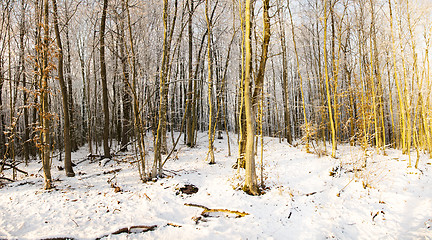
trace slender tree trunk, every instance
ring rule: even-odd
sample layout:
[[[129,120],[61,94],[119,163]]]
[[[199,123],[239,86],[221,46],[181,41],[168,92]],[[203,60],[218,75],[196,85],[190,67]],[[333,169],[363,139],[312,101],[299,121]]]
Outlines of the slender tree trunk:
[[[294,46],[294,50],[296,59],[297,71],[299,78],[300,82],[300,86],[302,101],[304,124],[303,128],[304,128],[306,140],[306,152],[310,152],[309,147],[310,131],[311,131],[310,127],[308,123],[306,112],[305,101],[304,95],[303,82],[302,75],[300,69],[300,65],[295,37],[294,25],[292,17],[291,9],[288,1],[288,8],[290,19],[292,33],[292,37]]]
[[[161,167],[162,167],[161,153],[162,147],[162,134],[164,134],[163,130],[166,124],[166,113],[164,105],[166,100],[165,101],[167,91],[165,90],[166,86],[166,63],[168,56],[168,31],[167,33],[168,25],[168,0],[164,0],[163,17],[164,30],[163,41],[163,52],[161,65],[160,72],[159,99],[158,122],[154,146],[154,161],[151,176],[153,178],[157,177]]]
[[[60,85],[63,103],[64,127],[64,142],[65,156],[64,163],[66,175],[69,177],[74,177],[75,175],[72,167],[71,154],[71,150],[70,127],[70,121],[69,102],[67,90],[66,85],[64,80],[63,67],[63,49],[61,40],[60,31],[58,25],[58,13],[56,0],[52,0],[53,8],[54,24],[54,28],[57,42],[58,52],[58,64],[57,68],[58,74],[58,80]]]
[[[139,155],[138,168],[140,175],[141,180],[145,182],[148,180],[146,169],[145,146],[145,135],[144,124],[141,118],[140,113],[140,109],[138,96],[137,92],[136,69],[136,57],[134,43],[133,44],[132,26],[130,17],[129,2],[128,0],[124,1],[124,8],[126,9],[129,37],[130,45],[130,49],[131,55],[130,53],[129,63],[131,67],[132,79],[132,83],[131,90],[134,102],[133,106],[134,116],[134,121],[135,131],[138,142]],[[161,174],[161,164],[158,172]],[[127,82],[127,85],[130,86],[129,82]],[[124,44],[125,48],[128,45]]]
[[[125,52],[126,44],[125,37],[124,24],[123,19],[120,23],[120,36],[121,40],[120,47],[120,55],[122,66],[123,76],[122,99],[123,114],[122,121],[121,151],[127,151],[127,146],[129,141],[131,128],[132,127],[131,120],[131,116],[132,102],[130,89],[129,82],[129,77],[130,79],[129,73],[126,53]],[[129,8],[126,5],[125,8]]]
[[[90,87],[89,74],[86,74],[86,69],[84,57],[84,43],[82,47],[81,48],[81,43],[79,40],[77,44],[78,48],[78,53],[80,61],[81,72],[83,85],[83,106],[84,112],[83,110],[84,117],[83,128],[86,136],[87,143],[89,147],[89,150],[90,154],[93,154],[92,148],[92,144],[91,131],[92,133],[91,124],[91,120],[90,95]]]
[[[11,160],[13,166],[16,162],[16,150],[15,146],[16,136],[16,129],[17,119],[15,115],[15,106],[17,93],[17,89],[19,81],[17,77],[14,81],[12,75],[12,64],[11,33],[12,28],[11,21],[11,11],[6,11],[8,12],[7,21],[8,22],[7,27],[7,34],[8,38],[7,42],[8,54],[8,68],[9,92],[10,124],[8,135],[8,147],[7,145],[8,156]],[[16,169],[13,169],[13,180],[16,180]]]
[[[195,131],[193,121],[194,121],[193,114],[195,111],[195,107],[197,107],[193,104],[194,92],[193,87],[195,80],[193,77],[193,32],[192,28],[193,10],[193,0],[188,0],[188,9],[189,13],[188,26],[188,75],[187,100],[187,125],[186,129],[187,133],[187,145],[193,148],[195,140],[194,141],[195,136],[194,135]]]
[[[245,36],[246,38],[245,29],[245,22],[243,6],[244,1],[239,1],[239,9],[240,23],[240,27],[242,34],[240,49],[241,55],[240,73],[239,94],[238,98],[239,98],[238,102],[240,103],[238,107],[239,111],[238,112],[238,126],[239,138],[238,136],[239,142],[239,149],[238,147],[239,156],[237,160],[237,168],[245,168],[245,162],[246,140],[246,134],[244,102],[245,86],[244,87],[245,82],[244,77],[245,79]]]
[[[5,129],[4,128],[5,124],[3,112],[3,103],[2,96],[4,80],[3,71],[3,64],[1,59],[0,61],[0,157],[4,157],[3,156],[5,153],[5,147],[4,149],[5,143],[5,137],[4,133]]]
[[[67,84],[67,88],[69,113],[70,137],[71,151],[73,152],[78,150],[78,138],[75,120],[78,119],[74,110],[73,92],[71,64],[72,64],[71,56],[71,52],[69,32],[69,21],[70,17],[69,15],[68,4],[67,6],[68,1],[65,1],[65,16],[66,20],[64,28],[65,32],[66,40],[66,50],[65,73],[66,71],[65,78],[65,83]]]
[[[245,163],[246,176],[245,177],[245,184],[243,188],[244,191],[252,195],[258,195],[259,191],[257,183],[257,179],[255,165],[255,152],[254,148],[255,132],[255,126],[253,109],[251,97],[251,76],[252,72],[251,65],[252,58],[251,39],[252,22],[251,21],[251,0],[246,0],[245,13],[245,25],[246,23],[245,32],[245,67],[244,90],[245,116],[246,118],[246,129],[247,135],[246,140]]]
[[[286,41],[284,24],[284,20],[282,15],[280,11],[278,11],[279,23],[280,36],[280,40],[282,52],[282,82],[283,100],[284,116],[283,114],[284,120],[284,136],[289,144],[292,144],[291,120],[290,106],[288,84],[288,73],[287,52]]]
[[[335,158],[336,156],[336,132],[333,119],[332,108],[330,92],[329,78],[328,69],[328,63],[326,46],[327,44],[327,1],[329,0],[325,0],[324,11],[324,50],[323,48],[324,54],[325,74],[326,90],[328,105],[329,118],[331,130],[332,140],[332,157]]]
[[[49,45],[50,40],[49,33],[49,0],[43,0],[43,20],[44,36],[42,46],[42,68],[40,69],[41,79],[41,108],[42,130],[41,138],[42,142],[42,160],[44,175],[44,189],[48,190],[52,188],[51,165],[51,145],[50,134],[51,122],[50,120],[48,96],[49,95],[48,82],[48,77],[49,72],[48,68],[49,62],[48,63]]]
[[[206,0],[205,5],[205,13],[207,25],[207,34],[208,32],[207,41],[208,41],[207,45],[207,49],[208,71],[208,97],[209,113],[208,143],[208,153],[207,157],[211,157],[210,158],[209,164],[214,164],[215,162],[213,147],[212,128],[212,123],[213,119],[212,114],[213,113],[212,104],[213,78],[212,80],[213,68],[213,62],[211,50],[212,28],[212,24],[210,21],[208,11],[209,13],[209,0]]]
[[[392,47],[394,75],[395,82],[397,89],[398,98],[400,115],[400,124],[402,129],[401,140],[401,144],[403,153],[407,153],[408,149],[406,149],[406,141],[407,143],[406,134],[407,130],[406,129],[406,123],[405,119],[406,115],[404,99],[403,100],[402,90],[399,83],[398,72],[397,74],[396,54],[395,39],[394,35],[393,20],[392,5],[391,0],[388,0],[390,17],[391,34],[392,38]]]
[[[20,34],[20,69],[22,77],[23,96],[24,114],[24,127],[23,146],[24,158],[26,165],[28,165],[29,157],[29,144],[30,132],[28,118],[29,114],[28,113],[28,106],[27,108],[28,100],[28,96],[26,86],[27,86],[26,82],[27,80],[26,76],[25,61],[25,47],[24,43],[25,31],[25,13],[26,9],[24,0],[21,3],[21,15]],[[1,146],[0,148],[0,157],[1,155]],[[0,138],[0,144],[2,143]],[[1,90],[0,95],[1,97]],[[0,108],[1,110],[1,105]]]
[[[107,81],[107,75],[105,59],[105,30],[107,10],[108,4],[108,0],[104,0],[103,5],[103,9],[100,28],[100,39],[99,37],[100,45],[100,54],[101,76],[103,100],[104,123],[103,138],[103,142],[104,158],[111,158],[110,150],[109,145],[109,129],[110,125],[109,118],[109,109]]]

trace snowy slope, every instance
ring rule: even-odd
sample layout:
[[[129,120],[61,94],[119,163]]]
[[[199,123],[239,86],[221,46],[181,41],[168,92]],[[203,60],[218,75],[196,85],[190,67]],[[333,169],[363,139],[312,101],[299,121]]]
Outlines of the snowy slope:
[[[347,146],[339,146],[338,159],[306,153],[300,148],[291,147],[273,138],[265,138],[264,170],[266,194],[259,196],[250,196],[234,188],[241,183],[243,174],[232,168],[237,154],[237,146],[232,146],[232,157],[227,157],[226,137],[222,140],[216,140],[216,165],[209,165],[204,161],[207,151],[203,132],[197,148],[191,149],[183,145],[178,147],[177,158],[168,161],[165,167],[168,177],[144,184],[140,182],[136,165],[129,163],[127,156],[119,156],[104,166],[86,161],[75,166],[76,178],[68,178],[56,168],[62,164],[54,159],[53,168],[56,190],[42,191],[41,164],[34,162],[26,169],[33,175],[8,185],[0,189],[0,239],[37,239],[63,237],[82,239],[93,239],[108,235],[106,239],[328,239],[432,239],[432,166],[427,164],[428,157],[422,155],[418,173],[411,175],[407,169],[407,157],[396,150],[387,150],[388,157],[369,152],[367,169],[360,171],[354,171],[364,157],[359,148]],[[197,204],[210,208],[226,209],[249,213],[246,217],[237,218],[223,214],[195,221],[203,209],[184,205],[188,203]],[[140,233],[109,235],[119,229],[137,225],[158,225],[154,231]],[[179,193],[179,188],[191,183],[200,189],[196,194],[188,195]],[[72,155],[75,162],[85,158],[86,148]],[[116,192],[112,185],[120,187],[120,191]],[[119,172],[107,172],[121,168]],[[257,163],[261,162],[258,154]]]

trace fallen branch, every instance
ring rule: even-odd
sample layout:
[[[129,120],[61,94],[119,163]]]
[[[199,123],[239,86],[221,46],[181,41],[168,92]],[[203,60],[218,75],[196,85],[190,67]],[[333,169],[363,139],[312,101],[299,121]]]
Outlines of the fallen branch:
[[[234,214],[237,216],[235,217],[243,217],[249,215],[249,213],[232,210],[224,209],[214,209],[208,208],[204,206],[196,204],[190,204],[186,203],[183,205],[194,207],[202,208],[204,209],[202,213],[200,214],[205,217],[206,217],[210,216],[207,214],[213,212],[218,212]]]
[[[100,155],[96,154],[92,154],[90,153],[86,156],[87,157],[83,159],[76,163],[76,165],[81,164],[81,163],[86,161],[89,160],[93,161],[94,159],[99,158],[99,161],[103,159],[104,159],[104,157]]]
[[[304,195],[306,196],[310,196],[316,194],[318,192],[312,192],[310,193]]]
[[[3,165],[14,169],[18,171],[19,172],[24,173],[22,174],[28,175],[28,173],[26,171],[19,169],[15,166],[7,163],[3,163]]]
[[[91,159],[88,158],[86,158],[76,163],[76,165],[81,164],[81,163]]]
[[[167,223],[167,226],[170,226],[180,228],[183,226],[172,223]]]
[[[52,238],[45,238],[40,240],[73,240],[76,238],[68,237],[54,237]]]
[[[82,179],[87,179],[89,178],[98,176],[103,175],[116,173],[122,170],[123,169],[118,168],[120,169],[108,170],[110,171],[104,171],[104,172],[91,175],[86,176],[81,178]]]
[[[347,184],[335,195],[338,197],[340,197],[340,195],[344,190],[354,179],[353,177],[348,183],[349,184]]]
[[[96,240],[98,240],[102,239],[111,235],[116,235],[124,233],[130,234],[131,233],[142,233],[150,231],[154,231],[157,227],[157,225],[147,226],[141,225],[137,225],[139,226],[134,226],[123,228],[120,229],[112,233],[108,234],[105,235],[99,238],[96,238]]]
[[[133,143],[134,143],[138,140],[136,139],[132,140],[134,141],[129,141],[125,144],[124,145],[120,145],[120,148],[116,151],[115,151],[114,155],[118,155],[119,152],[125,152],[127,151],[127,147]],[[127,131],[128,132],[124,134],[126,134],[130,132],[133,128],[132,128]]]
[[[175,172],[170,170],[164,169],[164,171],[169,172],[177,176],[180,174],[175,173]]]
[[[103,174],[109,174],[116,173],[122,170],[123,169],[119,168],[117,169],[106,171],[104,171]]]
[[[10,182],[14,182],[14,180],[4,177],[0,177],[0,179],[9,181]]]
[[[22,182],[15,184],[17,185],[13,184],[16,185],[13,187],[23,186],[28,184],[30,185],[34,185],[39,182],[42,182],[40,181],[35,181],[37,182],[31,181],[24,181],[26,182]]]

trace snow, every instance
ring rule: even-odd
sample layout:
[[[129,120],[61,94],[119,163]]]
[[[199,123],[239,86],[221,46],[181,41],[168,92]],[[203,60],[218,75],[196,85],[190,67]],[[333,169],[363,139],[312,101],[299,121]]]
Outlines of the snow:
[[[40,163],[33,161],[26,169],[31,175],[26,177],[19,175],[21,179],[0,189],[0,239],[37,239],[63,237],[79,239],[93,239],[105,236],[105,239],[325,239],[432,239],[432,170],[427,155],[421,155],[418,172],[407,168],[407,156],[396,150],[386,150],[387,155],[377,154],[369,148],[366,168],[362,171],[356,171],[365,157],[360,148],[346,145],[338,146],[338,159],[306,153],[302,146],[293,147],[274,138],[265,138],[264,157],[264,181],[267,187],[266,193],[260,196],[250,196],[235,188],[242,184],[244,172],[231,168],[236,161],[237,149],[236,143],[231,146],[232,156],[228,158],[226,138],[215,141],[216,165],[210,165],[204,162],[207,151],[205,133],[201,133],[198,140],[199,146],[191,149],[183,145],[178,146],[177,157],[168,161],[165,167],[168,177],[147,183],[140,182],[136,165],[129,162],[131,156],[117,156],[116,160],[101,164],[85,161],[74,167],[77,177],[69,178],[56,168],[63,164],[54,159],[52,172],[56,190],[42,191],[43,181]],[[237,218],[231,214],[215,213],[196,222],[203,209],[184,205],[188,203],[201,205],[214,209],[225,209],[249,213],[246,217]],[[154,231],[127,234],[109,235],[117,230],[138,225],[158,225]],[[183,194],[178,190],[186,184],[193,184],[199,188],[197,193],[190,195]],[[73,154],[74,163],[86,158],[87,149],[83,148]],[[117,169],[123,169],[118,172],[106,173]],[[116,193],[114,186],[121,188]],[[260,162],[259,153],[255,161]]]

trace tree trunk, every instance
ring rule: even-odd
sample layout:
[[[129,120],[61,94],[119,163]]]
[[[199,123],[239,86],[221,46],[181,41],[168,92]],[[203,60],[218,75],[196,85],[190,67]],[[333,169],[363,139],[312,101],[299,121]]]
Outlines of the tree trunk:
[[[70,127],[70,121],[69,102],[67,90],[66,85],[64,80],[63,67],[63,49],[61,40],[60,31],[58,25],[58,13],[56,0],[52,0],[54,17],[54,28],[57,42],[58,52],[58,64],[57,68],[58,74],[58,78],[61,90],[62,98],[63,102],[64,128],[64,148],[65,150],[64,167],[67,177],[74,177],[75,175],[72,167],[71,154],[71,150]]]
[[[24,41],[25,33],[25,3],[23,0],[21,3],[21,13],[22,15],[20,27],[20,73],[22,76],[23,98],[24,112],[24,127],[23,146],[24,158],[26,165],[28,165],[29,157],[29,142],[30,135],[29,137],[30,132],[28,120],[28,108],[26,107],[28,103],[28,97],[26,88],[26,84],[27,78],[26,80],[25,63],[25,46]],[[1,153],[1,146],[0,148],[0,155]],[[1,139],[0,142],[1,145]],[[0,108],[1,110],[1,105]]]
[[[299,78],[300,82],[300,86],[302,102],[303,116],[304,120],[304,124],[303,128],[305,133],[304,134],[306,138],[306,152],[310,152],[309,147],[310,134],[311,130],[307,119],[304,94],[303,81],[302,76],[300,68],[300,63],[298,55],[297,46],[295,36],[294,25],[292,17],[291,9],[288,1],[288,8],[290,19],[292,36],[296,61],[297,71]]]
[[[120,23],[120,38],[122,38],[122,42],[120,44],[120,56],[122,65],[123,75],[122,101],[123,109],[122,127],[121,146],[121,151],[127,151],[127,145],[129,141],[130,135],[130,131],[132,126],[131,121],[131,116],[132,102],[129,83],[129,72],[128,68],[127,57],[125,53],[126,43],[125,39],[124,24],[122,20]],[[126,8],[129,6],[125,6]]]
[[[193,78],[193,68],[192,70],[193,65],[192,60],[193,62],[193,33],[192,28],[193,6],[193,0],[188,0],[188,9],[189,13],[188,26],[188,75],[187,102],[187,125],[186,129],[187,133],[187,146],[192,147],[194,146],[195,139],[194,133],[195,131],[193,121],[193,114],[196,110],[195,111],[196,106],[193,104],[193,100],[195,91],[194,92],[193,87],[195,80],[191,78]]]
[[[212,104],[212,91],[213,79],[212,81],[213,66],[211,50],[212,28],[212,24],[209,18],[209,13],[208,15],[209,8],[208,4],[209,6],[208,0],[206,0],[205,5],[205,13],[207,25],[207,31],[208,35],[207,40],[208,41],[207,45],[207,49],[208,71],[208,99],[209,111],[208,144],[208,153],[207,157],[211,157],[210,158],[209,164],[215,164],[215,161],[213,148],[212,125],[213,118],[212,113],[213,113]]]
[[[158,123],[155,139],[154,148],[154,161],[152,170],[151,177],[154,178],[158,176],[162,166],[161,158],[162,142],[163,138],[162,137],[164,127],[165,129],[166,122],[165,100],[167,91],[165,90],[166,86],[165,81],[166,83],[166,63],[168,56],[168,35],[167,31],[168,25],[168,0],[164,0],[163,17],[164,30],[163,41],[163,52],[161,66],[160,70],[159,97]]]
[[[327,42],[327,1],[329,0],[325,0],[324,11],[324,50],[323,48],[324,54],[325,74],[326,89],[328,108],[330,125],[331,129],[332,143],[332,155],[331,155],[334,159],[336,156],[336,134],[335,125],[333,119],[332,108],[330,92],[329,78],[328,67],[327,52],[326,48]]]
[[[50,43],[49,30],[49,4],[48,0],[43,0],[43,20],[44,36],[42,46],[42,68],[40,69],[41,79],[41,107],[42,129],[41,139],[42,141],[42,160],[44,175],[44,189],[48,190],[52,188],[51,165],[51,156],[50,131],[51,123],[49,113],[49,106],[48,97],[49,93],[48,86],[48,73],[49,75],[48,67],[49,41]]]
[[[136,72],[136,58],[132,32],[132,26],[130,18],[129,4],[128,0],[123,2],[127,15],[128,30],[129,34],[130,48],[131,52],[129,61],[131,66],[132,79],[132,83],[131,90],[133,98],[134,103],[133,104],[134,120],[135,134],[137,138],[138,142],[139,155],[138,168],[141,180],[145,182],[148,178],[146,171],[145,145],[145,133],[143,121],[141,120],[140,111],[139,101],[137,93]],[[124,43],[124,46],[127,47],[127,43]],[[127,82],[127,85],[130,86],[129,82]],[[126,82],[129,80],[125,78]]]
[[[100,28],[100,54],[101,76],[103,99],[104,124],[103,137],[103,143],[104,157],[109,158],[111,157],[109,145],[109,109],[107,81],[107,75],[105,59],[105,29],[107,10],[108,4],[108,0],[104,0],[103,5],[103,9]]]
[[[246,0],[245,13],[245,25],[246,23],[245,32],[245,63],[244,94],[245,111],[246,123],[246,130],[247,134],[246,141],[245,161],[246,165],[245,170],[246,170],[245,183],[243,190],[248,193],[252,195],[259,195],[255,165],[255,153],[254,149],[255,131],[255,126],[253,108],[251,98],[251,93],[250,89],[251,83],[251,76],[252,72],[251,65],[252,56],[251,41],[251,0]]]
[[[66,52],[65,71],[66,69],[65,83],[67,83],[67,87],[69,110],[69,116],[71,151],[73,152],[78,150],[78,138],[75,120],[78,119],[74,110],[73,93],[72,81],[71,60],[71,52],[69,32],[69,20],[70,18],[68,10],[68,4],[67,6],[68,1],[65,1],[65,16],[66,20],[65,24],[66,46]]]
[[[288,76],[287,51],[285,33],[285,29],[282,25],[284,22],[282,18],[282,15],[278,15],[280,16],[279,21],[280,34],[280,39],[282,54],[282,84],[283,96],[284,118],[284,136],[289,144],[292,144],[291,121],[290,106],[289,100],[288,83]]]

